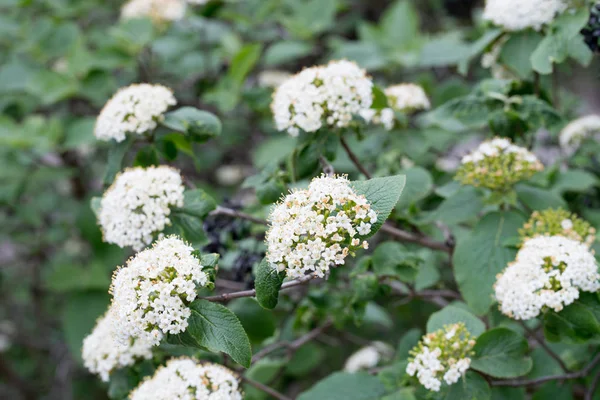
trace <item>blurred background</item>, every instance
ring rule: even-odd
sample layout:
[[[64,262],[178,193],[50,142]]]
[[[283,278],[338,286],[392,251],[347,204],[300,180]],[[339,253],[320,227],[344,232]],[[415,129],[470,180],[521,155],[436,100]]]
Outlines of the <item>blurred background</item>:
[[[434,107],[468,93],[475,81],[490,76],[471,46],[486,31],[480,18],[482,2],[474,0],[371,0],[269,0],[211,1],[205,4],[188,4],[185,18],[172,22],[149,18],[120,19],[121,0],[0,0],[0,399],[105,399],[108,389],[81,366],[81,343],[109,302],[108,288],[112,271],[133,253],[104,243],[89,201],[105,189],[103,178],[109,144],[96,141],[92,130],[100,109],[118,88],[137,82],[161,83],[173,89],[179,103],[212,111],[223,119],[222,136],[202,145],[179,142],[176,135],[166,138],[151,149],[137,148],[128,164],[143,164],[157,155],[167,160],[178,154],[177,165],[191,181],[231,208],[250,208],[259,213],[286,190],[287,180],[280,170],[283,159],[295,146],[295,139],[274,130],[269,107],[272,90],[288,74],[331,59],[348,58],[366,68],[379,85],[413,81],[425,87]],[[478,142],[471,134],[460,135],[440,128],[424,129],[422,136],[411,135],[412,127],[393,138],[394,146],[385,146],[383,129],[371,127],[366,140],[352,144],[358,154],[373,165],[377,174],[393,174],[414,164],[429,165],[427,174],[437,177],[456,168],[461,150]],[[264,245],[249,223],[220,216],[205,220],[204,251],[221,253],[221,285],[233,290],[252,287],[251,269],[264,256]],[[596,111],[600,106],[597,89],[598,65],[595,60],[589,69],[563,64],[553,78],[562,109],[569,115]],[[331,343],[317,343],[302,352],[283,378],[305,388],[321,376],[322,362],[342,364],[344,349],[332,350]],[[398,308],[393,321],[379,310],[371,310],[365,336],[380,338],[395,324],[414,324],[415,315]],[[344,153],[333,163],[337,172],[354,171]],[[273,330],[278,320],[261,314],[261,325]],[[430,209],[442,199],[434,197],[420,207]],[[540,132],[540,138],[555,137],[557,132]],[[248,398],[261,399],[263,394],[248,392]],[[431,305],[422,305],[423,316],[429,313]],[[260,331],[251,333],[260,338],[266,334]],[[120,396],[113,387],[112,398]]]

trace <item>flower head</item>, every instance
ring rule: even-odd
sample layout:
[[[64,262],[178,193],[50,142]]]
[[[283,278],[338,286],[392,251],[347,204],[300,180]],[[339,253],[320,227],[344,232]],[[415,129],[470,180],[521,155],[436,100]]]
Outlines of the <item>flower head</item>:
[[[543,170],[543,166],[534,154],[524,148],[514,145],[506,138],[496,138],[483,142],[476,150],[462,158],[462,164],[457,173],[455,178],[463,184],[485,187],[492,190],[504,191],[510,188],[517,182],[530,178],[535,172]]]
[[[564,152],[568,154],[573,154],[580,146],[583,140],[594,136],[600,134],[600,116],[596,115],[590,115],[573,120],[562,129],[559,136],[559,143]]]
[[[331,265],[344,265],[346,257],[362,247],[366,248],[368,243],[358,238],[370,233],[372,225],[377,221],[377,214],[371,207],[365,196],[356,194],[349,181],[345,176],[323,177],[314,178],[306,190],[296,190],[287,195],[273,210],[269,218],[271,225],[266,238],[268,248],[267,260],[280,271],[286,271],[287,277],[301,277],[307,272],[315,271],[321,277],[328,271]]]
[[[132,246],[135,250],[139,250],[152,242],[154,235],[161,232],[170,223],[170,207],[182,207],[184,200],[184,187],[178,170],[166,166],[139,168],[128,169],[118,175],[111,187],[107,189],[101,200],[98,218],[106,242],[116,244],[121,247]]]
[[[220,365],[208,363],[201,364],[190,358],[170,359],[165,365],[159,368],[151,378],[145,380],[129,394],[129,400],[242,400],[241,388],[237,377],[232,371]]]
[[[186,0],[130,0],[121,7],[121,19],[131,19],[145,17],[151,18],[155,22],[159,23],[163,22],[180,20],[184,17],[186,10]]]
[[[138,337],[157,345],[166,333],[176,334],[185,331],[188,325],[187,320],[191,313],[188,306],[197,296],[197,287],[207,286],[209,278],[199,260],[194,253],[194,249],[175,236],[159,239],[152,247],[138,253],[127,262],[127,266],[117,270],[113,276],[111,288],[114,306],[118,316],[116,323],[116,332],[120,341],[127,341],[129,337]]]
[[[102,109],[97,119],[94,132],[97,139],[107,141],[113,139],[119,142],[124,141],[127,133],[140,135],[156,128],[158,122],[164,119],[163,115],[170,106],[175,105],[176,101],[171,90],[161,85],[141,84],[134,84],[118,90]]]
[[[388,102],[391,108],[397,111],[408,112],[419,110],[428,110],[431,106],[430,102],[425,92],[421,86],[411,83],[404,83],[390,86],[385,89],[384,92],[388,100]]]
[[[127,343],[123,344],[117,341],[115,337],[114,328],[115,309],[112,306],[103,316],[98,319],[96,325],[91,333],[83,340],[82,356],[85,367],[91,372],[99,375],[104,382],[108,381],[110,373],[115,370],[123,367],[133,365],[138,359],[148,359],[152,357],[152,344],[140,338],[131,338]]]
[[[406,371],[410,376],[416,376],[421,384],[427,389],[435,392],[439,391],[444,380],[449,385],[456,383],[465,373],[470,366],[472,351],[475,341],[462,322],[450,325],[424,336],[417,346],[410,352],[411,356]]]
[[[305,69],[280,85],[275,92],[271,106],[276,126],[279,131],[286,131],[293,136],[297,136],[301,130],[308,132],[315,132],[323,126],[334,127],[344,127],[348,126],[353,116],[363,109],[371,107],[372,101],[372,82],[364,70],[354,63],[345,60],[331,62],[324,66],[317,66]]]
[[[543,25],[549,24],[555,17],[558,14],[562,13],[567,7],[567,2],[564,0],[486,0],[483,18],[503,28],[508,31],[520,31],[528,28],[532,28],[539,31]]]
[[[518,253],[515,261],[508,266],[497,278],[494,288],[501,312],[514,319],[526,320],[533,318],[546,309],[551,309],[558,312],[578,298],[580,291],[594,292],[600,289],[600,276],[597,270],[597,264],[594,256],[585,245],[577,241],[560,236],[539,236],[526,241]]]
[[[525,241],[529,238],[540,236],[553,236],[558,235],[581,242],[589,248],[595,240],[595,236],[596,230],[588,222],[565,210],[560,209],[548,209],[540,212],[536,211],[532,213],[531,217],[519,232],[521,242]]]
[[[395,118],[394,111],[389,107],[378,110],[369,108],[370,109],[364,109],[359,111],[359,115],[368,123],[377,124],[381,124],[387,131],[391,130],[394,126]]]

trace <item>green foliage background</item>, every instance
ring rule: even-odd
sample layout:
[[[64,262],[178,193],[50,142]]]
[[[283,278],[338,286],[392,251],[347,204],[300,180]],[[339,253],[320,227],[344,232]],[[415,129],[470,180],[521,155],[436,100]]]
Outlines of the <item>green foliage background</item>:
[[[258,301],[242,297],[226,304],[243,326],[254,354],[276,341],[292,341],[326,322],[326,333],[289,351],[274,352],[241,373],[297,399],[389,400],[425,398],[425,391],[404,376],[408,351],[423,333],[460,320],[480,339],[473,367],[464,380],[440,396],[447,399],[580,399],[597,371],[597,367],[574,379],[504,387],[493,382],[506,378],[533,379],[565,372],[540,344],[544,332],[549,347],[571,371],[581,370],[595,354],[600,336],[600,302],[595,294],[586,295],[560,313],[551,313],[522,325],[499,314],[491,296],[495,276],[514,258],[517,232],[532,211],[558,206],[572,210],[600,228],[597,146],[594,142],[570,159],[558,159],[504,198],[490,200],[482,190],[458,185],[438,159],[459,159],[455,151],[477,137],[506,136],[521,144],[556,149],[558,131],[586,105],[586,94],[572,89],[592,86],[595,96],[597,63],[578,34],[590,14],[586,2],[578,2],[577,12],[560,19],[544,31],[510,34],[499,57],[516,79],[495,81],[479,64],[480,54],[503,34],[479,19],[481,2],[429,0],[272,0],[214,1],[189,9],[184,20],[171,24],[154,24],[148,19],[119,21],[120,0],[0,0],[0,329],[11,344],[0,353],[0,398],[122,399],[139,380],[170,356],[188,354],[223,363],[218,333],[187,339],[211,351],[183,346],[181,337],[160,346],[153,360],[114,373],[108,386],[84,370],[80,353],[82,341],[108,306],[111,273],[133,253],[103,242],[92,206],[123,166],[169,164],[176,166],[196,189],[188,191],[184,208],[173,212],[173,229],[207,254],[220,253],[216,294],[254,288],[254,276],[263,276]],[[392,132],[368,125],[357,135],[347,134],[348,143],[374,177],[405,175],[401,199],[385,205],[392,224],[411,234],[408,239],[380,232],[370,240],[370,249],[331,274],[328,280],[277,295],[281,279],[259,267],[264,254],[264,226],[241,219],[207,214],[219,204],[265,219],[271,205],[289,188],[303,185],[321,172],[320,155],[329,161],[337,173],[348,173],[353,180],[364,180],[331,132],[293,137],[275,131],[269,107],[272,89],[259,86],[260,73],[277,68],[294,73],[307,66],[344,57],[367,69],[379,87],[404,81],[422,84],[432,100],[432,111],[414,117]],[[161,83],[173,89],[178,102],[152,142],[129,140],[119,145],[97,141],[92,132],[99,110],[117,89],[135,82]],[[375,339],[395,347],[395,356],[372,375],[339,372],[349,354]],[[215,304],[199,299],[193,309],[231,315]],[[246,399],[270,399],[266,393],[246,384]],[[231,355],[232,359],[248,366],[248,354]],[[437,249],[413,239],[426,237],[437,243]],[[356,182],[357,191],[369,189],[364,182]],[[547,136],[534,136],[542,128]]]

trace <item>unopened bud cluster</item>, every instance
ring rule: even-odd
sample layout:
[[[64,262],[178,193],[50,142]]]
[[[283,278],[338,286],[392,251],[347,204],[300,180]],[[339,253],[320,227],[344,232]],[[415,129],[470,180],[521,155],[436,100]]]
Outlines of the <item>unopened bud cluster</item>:
[[[476,150],[462,158],[462,164],[454,177],[463,184],[487,188],[491,190],[503,192],[509,190],[517,182],[528,179],[534,174],[544,168],[542,164],[535,155],[524,148],[514,145],[506,138],[495,138],[481,144]]]
[[[421,384],[427,389],[436,392],[440,390],[444,381],[448,386],[456,383],[466,372],[470,366],[475,341],[463,322],[444,326],[444,328],[425,335],[415,348],[411,349],[409,361],[406,371],[410,376],[416,376]]]
[[[558,209],[548,209],[540,212],[538,211],[533,212],[530,218],[519,231],[520,240],[523,242],[530,238],[541,236],[552,236],[559,235],[582,243],[589,247],[592,245],[596,238],[596,229],[587,222],[570,212],[560,208]]]

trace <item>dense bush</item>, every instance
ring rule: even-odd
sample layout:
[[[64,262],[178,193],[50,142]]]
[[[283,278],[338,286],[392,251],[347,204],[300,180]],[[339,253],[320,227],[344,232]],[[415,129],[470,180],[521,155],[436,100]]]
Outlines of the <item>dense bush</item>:
[[[598,141],[600,135],[594,55],[600,40],[600,6],[589,0],[407,0],[385,1],[333,0],[130,0],[0,0],[0,150],[1,168],[0,309],[0,397],[8,399],[288,399],[311,400],[512,399],[600,399],[600,307],[596,231],[600,224]]]

